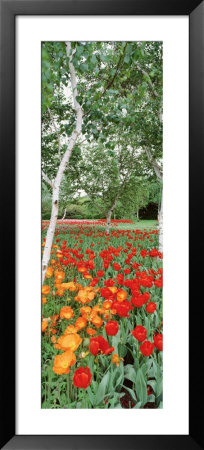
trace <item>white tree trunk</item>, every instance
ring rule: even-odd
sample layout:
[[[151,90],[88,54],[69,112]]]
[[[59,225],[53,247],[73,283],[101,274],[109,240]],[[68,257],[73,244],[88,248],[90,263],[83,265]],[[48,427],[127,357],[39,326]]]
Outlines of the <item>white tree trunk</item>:
[[[163,252],[163,192],[162,194],[161,205],[160,210],[158,216],[158,221],[159,237],[159,251],[162,252]]]
[[[139,222],[139,208],[137,208],[137,219]]]
[[[151,152],[146,146],[145,150],[147,155],[147,157],[150,163],[153,167],[156,175],[159,180],[162,181],[162,174],[161,169],[159,165],[157,163],[153,158],[151,154]]]
[[[64,220],[66,216],[66,208],[65,208],[63,216],[61,220]]]
[[[42,285],[44,281],[47,268],[50,258],[51,249],[55,231],[58,214],[58,209],[59,195],[60,187],[64,171],[68,163],[73,149],[75,144],[78,137],[81,132],[82,124],[82,118],[83,114],[82,109],[76,99],[77,95],[77,85],[75,71],[74,67],[72,63],[71,47],[71,43],[67,41],[66,46],[66,51],[69,58],[69,67],[71,79],[71,83],[72,91],[74,106],[76,113],[76,124],[75,129],[72,134],[69,140],[67,148],[60,163],[56,177],[53,183],[52,208],[50,223],[47,232],[44,250],[42,262]]]
[[[159,251],[162,252],[163,252],[163,191],[162,193],[161,205],[160,210],[158,216],[158,221],[159,239]],[[158,179],[162,182],[163,178],[162,172],[160,167],[157,163],[153,158],[149,149],[145,148],[146,153],[149,161],[153,168]]]

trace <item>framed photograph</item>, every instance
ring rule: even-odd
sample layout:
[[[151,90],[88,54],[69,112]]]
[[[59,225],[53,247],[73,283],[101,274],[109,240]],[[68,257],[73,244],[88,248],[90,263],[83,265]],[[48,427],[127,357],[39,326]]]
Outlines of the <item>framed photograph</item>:
[[[50,448],[138,448],[199,449],[204,447],[201,412],[203,401],[201,360],[203,356],[202,343],[202,260],[198,257],[202,240],[203,118],[204,84],[203,31],[204,1],[169,2],[143,1],[111,2],[99,1],[63,2],[9,1],[1,1],[1,126],[2,240],[3,284],[6,288],[2,300],[2,344],[1,397],[2,419],[1,448],[9,449]]]

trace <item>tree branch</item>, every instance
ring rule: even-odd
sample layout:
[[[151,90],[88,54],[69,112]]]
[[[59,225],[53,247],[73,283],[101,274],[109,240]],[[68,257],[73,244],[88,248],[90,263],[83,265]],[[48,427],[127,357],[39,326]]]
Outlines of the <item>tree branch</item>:
[[[137,62],[136,65],[136,66],[138,70],[142,72],[142,73],[147,79],[149,85],[155,98],[158,98],[159,96],[159,95],[156,91],[149,75]],[[161,106],[159,110],[158,115],[160,122],[162,122],[162,103],[161,101]]]
[[[162,173],[161,168],[157,163],[152,156],[151,151],[146,147],[145,146],[145,151],[147,155],[147,157],[150,163],[153,167],[156,175],[159,180],[162,181],[163,177]]]
[[[127,43],[126,43],[123,50],[123,53],[121,54],[116,67],[115,73],[112,78],[104,89],[100,97],[101,98],[105,93],[112,85],[113,84],[116,77],[122,60],[125,54],[126,46],[127,48]]]
[[[90,194],[86,191],[87,194],[93,204],[102,214],[105,214],[105,209],[99,206],[96,201],[91,195],[92,194]]]
[[[126,43],[123,50],[123,53],[121,54],[117,64],[115,72],[112,78],[104,89],[100,96],[98,100],[100,100],[105,94],[107,90],[111,87],[114,82],[116,77],[121,64],[121,62],[125,54],[126,46],[127,48],[127,43]],[[85,116],[90,113],[91,109],[90,109],[83,115]]]
[[[52,182],[46,174],[42,171],[42,176],[43,178],[51,187],[53,190],[53,183]]]

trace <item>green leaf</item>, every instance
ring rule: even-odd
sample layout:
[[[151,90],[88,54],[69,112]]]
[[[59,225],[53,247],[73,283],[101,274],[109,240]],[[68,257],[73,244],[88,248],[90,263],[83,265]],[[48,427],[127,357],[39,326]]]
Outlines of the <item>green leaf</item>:
[[[105,395],[107,386],[108,386],[109,376],[110,378],[110,374],[111,373],[107,372],[102,379],[98,387],[97,394],[96,392],[95,404],[98,405],[104,400]]]
[[[76,52],[78,56],[82,55],[82,54],[84,50],[84,46],[78,45],[77,46],[77,52]]]
[[[91,61],[93,64],[97,63],[97,59],[95,55],[92,55],[91,60]]]
[[[119,357],[125,358],[124,357],[126,356],[127,352],[127,347],[123,344],[119,343],[118,346],[118,351]]]
[[[112,345],[114,348],[116,353],[118,353],[118,345],[120,341],[120,330],[119,330],[116,336],[113,336],[112,341]]]
[[[147,400],[147,402],[151,402],[154,403],[155,401],[155,395],[151,394],[152,395],[148,395]]]
[[[87,389],[88,396],[90,401],[92,405],[93,407],[94,405],[94,396],[91,390],[90,385]]]
[[[133,408],[134,409],[140,409],[142,405],[142,402],[140,401],[138,402],[137,403]]]
[[[119,375],[120,374],[116,380],[115,388],[117,388],[117,387],[122,385],[124,381],[124,367],[122,363],[120,363],[119,371]]]
[[[136,372],[133,366],[131,365],[126,365],[125,368],[125,378],[130,380],[131,381],[135,384],[136,384],[136,380],[137,380],[136,376]]]
[[[132,389],[127,387],[128,386],[123,386],[130,394],[133,400],[133,401],[137,402],[136,394],[135,393]]]
[[[146,382],[145,380],[141,369],[138,369],[136,377],[136,391],[138,399],[141,401],[143,406],[147,403],[147,387]]]
[[[157,397],[162,394],[163,390],[163,382],[162,378],[158,377],[156,387],[156,395]]]
[[[130,62],[130,58],[129,55],[126,55],[124,59],[124,62],[128,64]]]
[[[81,67],[82,72],[84,72],[88,71],[89,67],[88,68],[88,64],[86,64],[82,63],[80,67]]]
[[[116,403],[115,409],[122,409],[122,407],[120,403],[118,403],[117,405]]]
[[[147,384],[152,387],[152,388],[155,393],[157,388],[156,387],[157,385],[155,380],[148,380]]]
[[[148,362],[147,365],[149,366],[147,370],[148,377],[153,378],[157,378],[157,366],[155,361],[151,358]]]

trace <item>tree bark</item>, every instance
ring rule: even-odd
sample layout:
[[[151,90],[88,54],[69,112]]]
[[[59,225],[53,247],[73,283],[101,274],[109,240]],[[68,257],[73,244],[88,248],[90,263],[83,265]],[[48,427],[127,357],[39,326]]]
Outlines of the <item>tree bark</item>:
[[[158,215],[158,221],[159,239],[159,251],[162,252],[163,252],[163,193],[162,191],[162,195],[161,206]],[[146,153],[149,161],[153,168],[158,179],[162,182],[163,178],[162,172],[160,167],[157,163],[153,158],[149,149],[145,148]]]
[[[139,222],[139,208],[137,208],[137,219]]]
[[[65,208],[63,216],[61,220],[64,220],[66,216],[66,208]]]
[[[74,107],[76,112],[76,125],[74,130],[69,140],[67,148],[64,154],[60,163],[56,177],[53,183],[52,208],[50,223],[47,232],[44,250],[42,262],[42,285],[44,281],[47,268],[50,258],[51,249],[55,231],[58,214],[58,207],[60,186],[65,169],[69,161],[73,149],[77,139],[81,132],[82,126],[82,118],[83,114],[82,109],[78,102],[76,98],[78,94],[77,91],[77,85],[75,71],[74,67],[72,63],[71,47],[71,43],[67,41],[66,46],[66,52],[69,59],[69,66]]]
[[[151,151],[146,147],[145,146],[145,151],[147,155],[147,157],[150,163],[153,167],[156,175],[159,180],[162,181],[162,177],[163,179],[161,168],[153,158],[151,154]]]
[[[113,212],[116,206],[117,202],[118,199],[120,194],[118,194],[115,199],[107,213],[106,218],[106,233],[108,233],[109,235],[111,220],[112,212]]]
[[[53,184],[51,180],[49,178],[44,172],[43,170],[42,172],[42,176],[43,178],[51,187],[53,190]]]
[[[107,214],[106,219],[106,233],[108,233],[109,235],[111,220],[112,210],[110,209]]]

